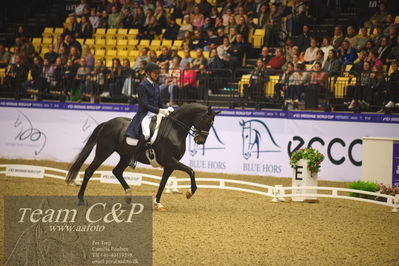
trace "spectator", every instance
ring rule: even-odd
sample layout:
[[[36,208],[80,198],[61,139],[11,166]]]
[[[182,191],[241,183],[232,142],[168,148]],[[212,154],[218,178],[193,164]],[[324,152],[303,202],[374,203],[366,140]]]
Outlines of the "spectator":
[[[394,19],[392,15],[391,14],[387,14],[385,18],[385,20],[383,24],[382,25],[382,26],[384,30],[383,29],[383,34],[387,36],[388,34],[389,36],[389,27],[394,26],[395,28],[394,23]],[[376,24],[379,25],[381,24]]]
[[[356,38],[357,35],[353,26],[352,27],[351,25],[347,27],[347,33],[345,39],[349,41],[351,46],[353,47],[357,47],[355,46],[354,45]]]
[[[150,50],[149,53],[149,59],[150,59],[148,63],[157,63],[158,56],[157,55],[155,50]]]
[[[269,54],[269,50],[267,46],[263,46],[261,51],[261,55],[259,59],[261,59],[265,67],[268,64],[272,56],[270,55]]]
[[[287,31],[289,35],[290,36],[294,36],[298,35],[302,25],[305,19],[306,6],[303,1],[299,0],[294,0],[292,5],[292,9],[290,14],[287,17]]]
[[[62,45],[59,51],[59,58],[61,59],[62,63],[62,64],[66,64],[68,60],[68,54],[66,48],[63,46]]]
[[[395,26],[391,26],[388,28],[389,34],[387,37],[389,38],[390,45],[391,44],[395,44],[396,38],[398,37],[397,32],[397,28]]]
[[[190,50],[187,48],[183,50],[183,57],[180,61],[180,62],[179,66],[182,70],[184,67],[185,62],[189,62],[191,67],[191,65],[193,61],[193,59],[190,54]]]
[[[383,64],[387,63],[387,60],[386,60],[391,51],[391,47],[389,44],[388,38],[384,36],[381,40],[381,42],[379,47],[377,50],[378,54],[378,58],[382,61]]]
[[[54,52],[58,53],[58,54],[60,53],[60,49],[61,47],[65,47],[66,46],[64,42],[64,37],[62,35],[58,35],[56,38],[56,41],[54,45]]]
[[[178,37],[178,39],[184,39],[184,36],[185,32],[193,32],[193,26],[192,26],[190,21],[190,17],[189,15],[185,15],[183,19],[183,23],[179,30]]]
[[[200,1],[197,5],[200,11],[200,13],[201,13],[206,17],[208,17],[211,13],[212,5],[206,0],[200,0]]]
[[[244,97],[245,97],[250,101],[252,100],[256,102],[255,103],[256,108],[259,108],[262,101],[264,100],[265,96],[265,84],[268,82],[269,78],[267,72],[261,59],[258,59],[256,63],[256,67],[255,68],[251,73],[251,75],[248,87],[244,87]]]
[[[315,65],[318,63],[320,63],[322,68],[324,67],[324,52],[322,50],[318,49],[316,53],[315,59],[311,64],[310,69],[313,70],[314,70]]]
[[[58,57],[56,60],[55,64],[53,66],[54,69],[53,74],[52,84],[51,85],[54,91],[55,90],[60,96],[60,100],[64,102],[67,97],[67,93],[64,86],[63,85],[62,81],[64,70],[64,66],[62,63],[61,58]]]
[[[179,62],[183,59],[182,58],[178,53],[178,48],[174,46],[170,49],[170,57],[171,59],[169,61],[169,65],[170,67],[172,63],[172,59],[176,57],[178,59],[179,63],[181,63]]]
[[[326,61],[329,54],[329,51],[335,48],[330,44],[330,39],[328,38],[330,37],[324,36],[322,40],[322,45],[321,49],[324,53],[324,61]]]
[[[256,16],[256,5],[255,0],[248,0],[244,3],[243,8],[244,6],[244,11],[248,17],[252,18]]]
[[[65,67],[63,75],[64,84],[63,84],[65,89],[68,93],[70,100],[74,101],[79,99],[80,98],[80,94],[79,89],[77,85],[77,81],[75,79],[77,71],[79,65],[75,64],[72,60],[68,60],[66,64],[65,63]]]
[[[55,67],[54,67],[48,63],[50,62],[46,59],[44,59],[41,74],[41,80],[40,84],[42,88],[43,95],[45,95],[49,93],[51,93],[52,89],[51,85],[54,77],[54,73]]]
[[[118,8],[116,6],[112,6],[111,10],[111,14],[108,15],[108,27],[112,28],[116,28],[119,17],[120,16]]]
[[[197,84],[196,71],[192,69],[190,69],[190,63],[186,62],[183,69],[181,75],[180,73],[180,78],[179,91],[182,99],[185,100],[189,100],[196,99],[198,94],[197,89]]]
[[[386,5],[383,3],[381,3],[380,2],[378,11],[370,18],[370,20],[365,22],[365,27],[370,28],[378,24],[382,24],[384,22],[385,18],[388,13],[386,9]]]
[[[152,5],[151,0],[143,0],[143,7],[144,13],[147,13],[147,10],[154,10],[155,8],[153,4]]]
[[[387,102],[388,103],[384,106],[387,108],[399,107],[399,79],[398,62],[394,60],[391,64],[392,71],[390,75],[389,76],[388,83],[388,87],[386,91],[385,89],[385,102]]]
[[[236,30],[237,34],[241,34],[245,42],[249,41],[248,40],[249,29],[244,16],[240,16],[239,15],[238,20],[236,27]]]
[[[182,18],[183,16],[183,12],[185,8],[185,1],[183,0],[175,0],[173,6],[173,10],[171,14],[171,17],[175,19],[178,18]]]
[[[96,9],[97,9],[98,12],[104,12],[102,11],[110,12],[111,10],[112,5],[111,4],[108,0],[100,0],[98,4]]]
[[[373,68],[375,67],[381,70],[383,65],[382,61],[378,58],[378,54],[377,50],[373,50],[369,52],[367,60],[368,61],[370,62],[370,67]]]
[[[270,46],[278,46],[280,28],[281,22],[281,17],[276,4],[272,4],[270,9],[270,13],[267,21],[265,27],[266,30],[264,43]]]
[[[181,72],[179,66],[179,60],[177,57],[173,57],[172,60],[171,67],[168,74],[169,78],[167,82],[167,88],[169,96],[169,103],[168,103],[170,106],[175,105],[175,95],[176,87],[178,87],[180,79]]]
[[[383,27],[381,25],[377,25],[376,29],[376,33],[373,37],[372,41],[375,43],[380,43],[382,37],[386,35],[383,32]]]
[[[194,35],[192,39],[191,40],[189,45],[191,50],[201,49],[203,48],[205,44],[202,36],[200,30],[196,29],[195,31],[194,29]]]
[[[163,40],[176,40],[178,36],[180,28],[180,27],[176,22],[174,18],[170,18],[169,21],[168,26],[167,26],[165,31],[162,37]]]
[[[210,12],[209,18],[211,19],[211,23],[213,26],[213,27],[217,29],[219,27],[223,25],[223,21],[221,17],[220,18],[219,13],[217,7],[212,7],[211,10],[211,14]],[[216,20],[219,19],[218,22],[219,20],[220,25],[216,26]]]
[[[205,20],[204,15],[200,13],[200,10],[198,6],[196,6],[195,5],[193,14],[191,14],[191,25],[192,23],[193,27],[200,28],[203,26]]]
[[[110,71],[109,88],[109,94],[111,98],[115,98],[120,96],[124,82],[124,78],[122,75],[122,67],[118,58],[114,58],[112,61],[112,66]]]
[[[100,18],[97,13],[95,9],[92,9],[90,15],[89,20],[92,26],[93,30],[95,30],[99,27],[100,23]]]
[[[393,46],[389,54],[387,59],[387,63],[392,63],[394,61],[399,62],[399,35],[396,39],[396,45]]]
[[[196,57],[193,61],[192,63],[192,67],[191,68],[197,72],[201,72],[200,71],[205,69],[207,65],[207,60],[203,54],[203,50],[201,49],[197,49],[196,52]]]
[[[223,39],[223,44],[217,47],[217,52],[220,59],[224,61],[227,66],[229,59],[230,55],[228,54],[228,50],[230,47],[229,37],[228,39],[227,37]]]
[[[243,6],[241,6],[236,8],[236,15],[234,17],[236,24],[239,24],[240,17],[243,17],[244,19],[243,24],[247,24],[249,21],[248,17],[245,12],[245,10]]]
[[[88,45],[83,45],[82,48],[82,53],[81,58],[85,58],[86,59],[86,63],[88,67],[92,69],[94,66],[94,58],[92,54],[91,53],[90,49]]]
[[[80,61],[80,66],[77,71],[76,78],[79,84],[80,93],[80,97],[79,102],[83,101],[86,97],[90,97],[91,96],[91,92],[89,91],[90,85],[89,86],[90,81],[89,76],[91,73],[91,69],[87,66],[86,62],[87,63],[85,58],[81,58]]]
[[[40,77],[42,69],[42,61],[40,57],[36,56],[33,59],[33,64],[30,66],[31,80],[28,80],[22,83],[23,90],[31,94],[35,94],[36,95],[35,99],[36,98],[40,88],[41,88],[40,83]]]
[[[282,92],[285,100],[286,99],[288,100],[287,90],[288,86],[296,84],[295,83],[294,68],[294,64],[290,62],[287,64],[287,68],[284,72],[279,81],[274,87],[274,97],[273,97],[277,102],[281,102],[283,100],[282,97]]]
[[[2,68],[6,67],[9,63],[11,58],[11,54],[7,51],[6,50],[4,44],[0,44],[0,68]]]
[[[144,25],[146,18],[145,14],[142,7],[141,8],[140,6],[135,9],[135,13],[133,17],[134,19],[132,24],[132,28],[139,29],[139,31],[142,30],[142,26]]]
[[[76,63],[78,63],[78,62],[81,57],[80,53],[78,49],[76,47],[72,46],[70,50],[70,52],[68,58],[69,59]]]
[[[183,12],[183,15],[188,15],[192,14],[195,6],[195,4],[194,0],[186,0],[185,3],[185,8]]]
[[[134,17],[132,13],[131,12],[130,8],[124,8],[122,11],[122,15],[118,17],[117,26],[119,28],[129,28],[127,29],[133,28],[134,24]]]
[[[44,58],[48,60],[51,65],[54,64],[58,56],[59,55],[55,52],[54,51],[54,44],[49,44],[48,47],[48,53],[47,51],[44,55]]]
[[[15,58],[15,62],[7,66],[5,80],[5,86],[11,90],[15,93],[15,98],[19,99],[21,93],[23,88],[22,85],[27,79],[28,70],[26,65],[23,63],[22,58],[20,55],[16,55]]]
[[[370,37],[369,37],[367,32],[367,28],[363,27],[360,30],[360,35],[356,36],[353,47],[359,51],[360,50],[365,47],[367,41],[370,41]]]
[[[233,10],[229,8],[224,13],[222,12],[223,13],[222,17],[223,21],[223,24],[226,28],[230,23],[234,23],[235,21],[233,13]]]
[[[244,40],[242,34],[238,34],[236,38],[236,41],[231,44],[230,47],[227,52],[230,56],[230,61],[229,59],[230,67],[230,68],[234,70],[236,68],[242,65],[244,54],[247,49],[247,45]]]
[[[237,5],[236,4],[234,1],[235,0],[227,0],[223,3],[223,7],[221,12],[223,15],[227,13],[228,11],[229,13],[229,8],[232,13],[235,9]]]
[[[332,44],[334,48],[334,49],[338,49],[341,45],[344,40],[344,35],[343,37],[342,31],[340,26],[335,26],[334,28],[334,32],[332,40]]]
[[[376,48],[376,47],[373,41],[370,40],[366,42],[365,49],[363,49],[367,51],[368,54],[370,51],[377,49]]]
[[[328,75],[330,77],[334,77],[339,76],[339,75],[341,71],[341,63],[337,56],[337,54],[336,50],[332,49],[328,51],[328,57],[323,67],[323,71],[325,71]]]
[[[301,97],[301,94],[305,91],[304,84],[306,82],[305,78],[307,74],[304,71],[303,64],[297,64],[292,66],[295,68],[293,74],[289,76],[289,78],[287,86],[287,101],[285,102],[291,103],[298,104]],[[290,72],[290,67],[289,70]]]
[[[169,65],[169,61],[171,60],[169,48],[165,46],[163,46],[161,50],[161,54],[160,54],[157,59],[157,63],[162,69],[162,66],[166,65],[167,66]]]
[[[141,54],[140,56],[136,58],[133,68],[133,69],[137,71],[138,70],[141,68],[141,63],[142,61],[146,61],[148,63],[150,60],[148,53],[149,52],[149,48],[147,47],[143,47],[141,50]]]
[[[22,56],[20,49],[21,50],[20,46],[15,46],[14,48],[14,52],[12,53],[9,61],[9,65],[14,64],[15,64],[16,58],[18,56],[20,56],[22,61]]]
[[[75,47],[79,52],[80,53],[82,49],[81,44],[73,38],[71,34],[66,34],[65,36],[65,40],[64,45],[68,54],[70,53],[71,47]]]
[[[359,106],[364,100],[365,95],[367,94],[370,89],[371,91],[371,66],[369,62],[365,61],[363,64],[363,68],[361,72],[358,76],[357,78],[357,82],[356,86],[348,86],[347,88],[347,92],[346,96],[347,102],[351,102],[350,103],[347,109],[352,110]]]
[[[92,38],[93,33],[93,29],[92,25],[86,16],[82,16],[81,21],[80,31],[78,34],[78,38],[84,38],[84,39],[88,38]]]
[[[229,29],[231,30],[230,31],[228,35],[227,34],[230,43],[234,42],[236,40],[237,32],[236,28],[234,27]]]
[[[91,94],[91,102],[93,102],[93,98],[94,98],[94,102],[98,102],[98,96],[104,91],[106,82],[106,75],[107,75],[109,71],[105,68],[103,64],[103,60],[99,59],[97,60],[96,61],[95,66],[93,70],[90,75],[90,79],[89,81],[90,87],[89,87]]]
[[[310,41],[310,45],[306,50],[304,56],[305,65],[306,64],[311,64],[315,61],[316,57],[316,54],[319,49],[317,46],[317,44],[316,40],[312,38]]]
[[[327,85],[327,81],[328,77],[326,72],[322,71],[321,65],[320,63],[316,63],[314,67],[314,72],[311,73],[308,89],[310,89],[305,92],[308,93],[308,91],[314,91],[317,95],[321,96],[319,98],[327,97],[328,89]]]
[[[303,28],[303,32],[297,37],[296,44],[298,47],[300,53],[305,52],[305,51],[308,47],[310,43],[311,38],[312,38],[309,32],[309,30],[310,30],[308,25],[304,25]]]
[[[164,9],[160,6],[158,6],[157,8],[156,6],[154,13],[154,17],[156,18],[156,22],[159,29],[159,34],[161,33],[161,29],[167,28],[166,27],[168,22],[166,16]]]
[[[340,58],[342,65],[345,66],[349,64],[352,64],[357,57],[357,53],[355,48],[351,47],[349,41],[345,40],[344,40],[339,50]]]
[[[102,11],[100,18],[99,16],[100,20],[98,28],[107,28],[109,27],[108,22],[108,13],[105,9],[104,11]]]
[[[75,15],[79,17],[82,17],[83,16],[83,12],[84,8],[87,8],[88,6],[87,1],[85,0],[80,0],[80,4],[76,6],[75,11]]]
[[[156,18],[153,16],[151,16],[148,23],[144,25],[143,30],[143,32],[141,33],[139,38],[142,39],[147,39],[152,40],[156,37],[154,36],[157,35],[161,34],[161,28],[158,24]]]
[[[284,64],[286,59],[285,58],[282,53],[282,49],[280,48],[276,48],[275,50],[275,54],[266,65],[266,68],[276,70],[281,70],[281,69]]]
[[[77,21],[75,16],[71,16],[67,18],[67,23],[66,21],[65,27],[64,34],[70,34],[73,38],[77,38],[78,37],[81,30],[80,28],[80,24]]]
[[[32,61],[32,59],[35,53],[35,49],[31,42],[27,39],[24,37],[22,37],[21,40],[21,47],[20,51],[24,62],[31,63]]]

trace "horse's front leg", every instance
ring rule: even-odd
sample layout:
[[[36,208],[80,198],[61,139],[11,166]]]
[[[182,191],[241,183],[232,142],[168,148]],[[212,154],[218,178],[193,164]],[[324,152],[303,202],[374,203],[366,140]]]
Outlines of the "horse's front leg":
[[[191,184],[191,188],[190,190],[186,192],[186,195],[187,199],[190,199],[193,195],[197,189],[195,178],[195,173],[193,169],[176,160],[175,158],[172,158],[172,162],[171,162],[175,170],[180,170],[186,172],[190,177]]]
[[[164,168],[164,171],[159,186],[156,196],[155,203],[154,201],[154,206],[155,208],[160,210],[164,208],[162,204],[160,202],[161,197],[164,189],[168,180],[168,179],[173,171],[173,169],[168,168]]]

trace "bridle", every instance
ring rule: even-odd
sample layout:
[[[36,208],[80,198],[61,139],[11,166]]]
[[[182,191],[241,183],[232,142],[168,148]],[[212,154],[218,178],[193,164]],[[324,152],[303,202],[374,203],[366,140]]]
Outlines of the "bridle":
[[[168,116],[168,118],[169,118],[178,125],[188,132],[189,135],[195,138],[201,135],[206,136],[210,135],[209,134],[209,131],[199,129],[195,127],[195,125],[192,127],[190,127],[183,122],[177,119],[172,116]],[[203,116],[200,121],[201,123],[204,118]],[[213,121],[212,119],[212,123],[213,125]]]

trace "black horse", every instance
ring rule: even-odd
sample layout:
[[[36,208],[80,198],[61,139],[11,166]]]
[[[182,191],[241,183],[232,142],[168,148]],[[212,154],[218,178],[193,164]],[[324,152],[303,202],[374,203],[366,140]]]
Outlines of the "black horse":
[[[192,135],[196,144],[204,144],[214,121],[215,116],[220,111],[212,111],[210,107],[195,103],[184,105],[163,119],[159,128],[158,136],[151,148],[154,150],[157,161],[164,169],[156,197],[155,206],[160,208],[164,207],[160,204],[161,195],[169,177],[174,170],[180,170],[185,172],[190,176],[191,184],[191,189],[185,193],[188,200],[195,192],[197,188],[195,180],[195,173],[193,169],[179,162],[186,150],[186,138],[188,134]],[[127,195],[127,201],[130,201],[131,191],[129,186],[123,178],[123,173],[128,166],[136,147],[126,144],[125,132],[131,120],[132,119],[121,117],[117,117],[106,122],[99,124],[94,130],[83,148],[70,168],[66,178],[66,182],[70,183],[74,181],[81,167],[95,145],[97,145],[94,159],[85,171],[84,178],[78,196],[80,204],[84,204],[84,193],[88,182],[95,171],[113,152],[117,152],[120,156],[120,161],[112,171],[114,175],[122,185]],[[144,154],[139,158],[134,159],[145,164],[151,163]]]

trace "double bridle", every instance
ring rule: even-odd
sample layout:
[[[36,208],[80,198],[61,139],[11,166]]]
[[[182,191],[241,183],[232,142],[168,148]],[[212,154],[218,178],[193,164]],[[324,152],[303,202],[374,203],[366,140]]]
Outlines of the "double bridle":
[[[178,125],[188,132],[189,135],[195,138],[196,137],[200,135],[207,136],[209,135],[209,131],[199,129],[195,127],[195,125],[192,127],[190,127],[183,122],[171,116],[168,116],[168,118],[170,118],[172,120]],[[200,122],[205,118],[203,116]],[[213,124],[213,121],[212,122]]]

